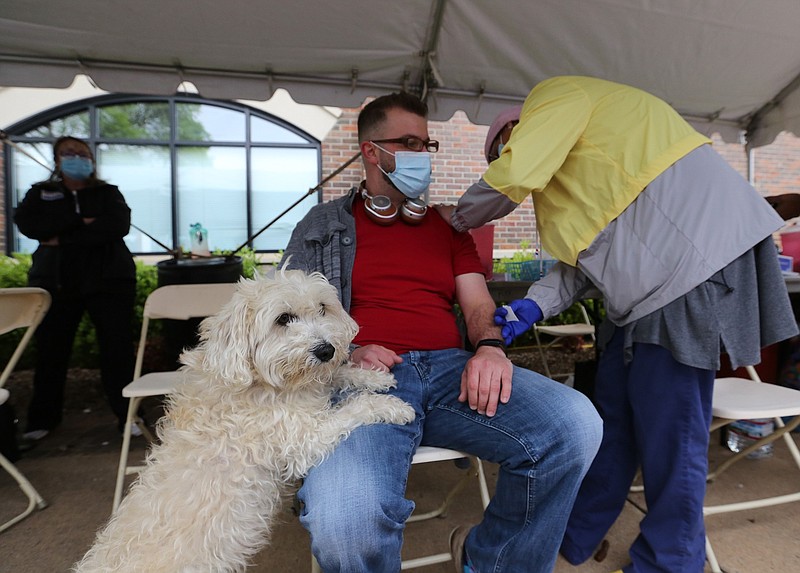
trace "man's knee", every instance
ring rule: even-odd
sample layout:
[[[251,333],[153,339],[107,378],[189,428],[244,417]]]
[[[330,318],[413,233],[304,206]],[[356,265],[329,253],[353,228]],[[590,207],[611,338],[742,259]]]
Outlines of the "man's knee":
[[[326,502],[324,509],[311,507],[300,519],[311,535],[312,549],[321,564],[325,563],[327,567],[339,570],[359,570],[359,567],[380,563],[393,558],[392,553],[396,553],[398,561],[404,523],[413,508],[413,503],[404,499],[399,510],[402,514],[398,515],[384,504],[368,496],[358,496],[348,499],[343,496],[335,500]],[[396,546],[396,551],[392,551],[392,546]]]
[[[585,464],[588,468],[598,451],[602,440],[603,430],[603,422],[599,414],[594,406],[588,398],[582,394],[577,393],[576,402],[573,413],[574,433],[577,439],[575,444],[576,450],[576,455],[581,454]]]

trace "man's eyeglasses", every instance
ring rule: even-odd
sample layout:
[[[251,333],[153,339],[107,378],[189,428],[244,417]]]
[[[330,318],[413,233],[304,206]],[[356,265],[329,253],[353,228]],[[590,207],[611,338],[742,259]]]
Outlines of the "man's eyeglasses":
[[[75,158],[79,157],[82,158],[91,159],[91,154],[84,152],[72,152],[66,151],[68,152],[59,152],[59,156],[63,158]]]
[[[423,140],[417,137],[411,136],[387,139],[370,140],[374,143],[398,143],[413,151],[421,151],[425,150],[431,153],[436,153],[439,148],[439,142],[435,140]]]

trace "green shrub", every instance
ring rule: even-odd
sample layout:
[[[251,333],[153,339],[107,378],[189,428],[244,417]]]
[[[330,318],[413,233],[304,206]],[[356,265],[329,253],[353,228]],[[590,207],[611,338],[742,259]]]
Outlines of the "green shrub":
[[[31,256],[27,254],[16,254],[12,256],[0,256],[0,288],[15,288],[27,286],[27,277],[31,262]],[[4,366],[10,358],[22,337],[23,331],[19,329],[0,336],[0,364]],[[32,364],[30,345],[19,362],[17,368],[29,368]]]
[[[14,254],[11,256],[4,256],[0,257],[0,288],[14,288],[27,286],[27,277],[31,264],[31,254]]]

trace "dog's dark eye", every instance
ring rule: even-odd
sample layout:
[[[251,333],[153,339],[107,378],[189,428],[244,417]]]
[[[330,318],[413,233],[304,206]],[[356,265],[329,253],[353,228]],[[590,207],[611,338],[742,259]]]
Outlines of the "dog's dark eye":
[[[320,316],[325,316],[326,312],[326,308],[325,304],[321,304],[320,307],[319,312]]]
[[[276,322],[278,325],[285,326],[296,318],[296,316],[290,313],[283,313],[277,317]]]

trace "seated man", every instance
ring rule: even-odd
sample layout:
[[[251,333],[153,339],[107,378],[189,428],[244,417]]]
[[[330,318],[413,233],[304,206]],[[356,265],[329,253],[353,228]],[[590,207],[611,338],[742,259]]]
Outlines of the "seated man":
[[[599,416],[584,395],[542,376],[513,366],[505,354],[498,328],[493,323],[494,307],[471,236],[456,232],[431,208],[422,217],[394,216],[405,208],[416,212],[430,180],[430,152],[436,152],[439,143],[428,139],[427,106],[414,96],[400,93],[377,98],[363,109],[358,120],[358,134],[367,179],[344,197],[314,207],[295,228],[283,258],[288,268],[322,272],[339,291],[342,303],[360,326],[350,358],[361,367],[393,372],[398,384],[392,393],[415,406],[417,419],[405,426],[383,424],[359,427],[325,461],[309,473],[298,495],[304,506],[301,521],[311,534],[312,550],[324,572],[399,572],[402,530],[414,506],[404,495],[412,456],[420,444],[464,451],[500,465],[496,493],[480,524],[471,529],[458,527],[450,539],[457,572],[551,572],[576,492],[599,446],[602,431]],[[465,350],[452,308],[456,302],[462,311],[474,353]]]

